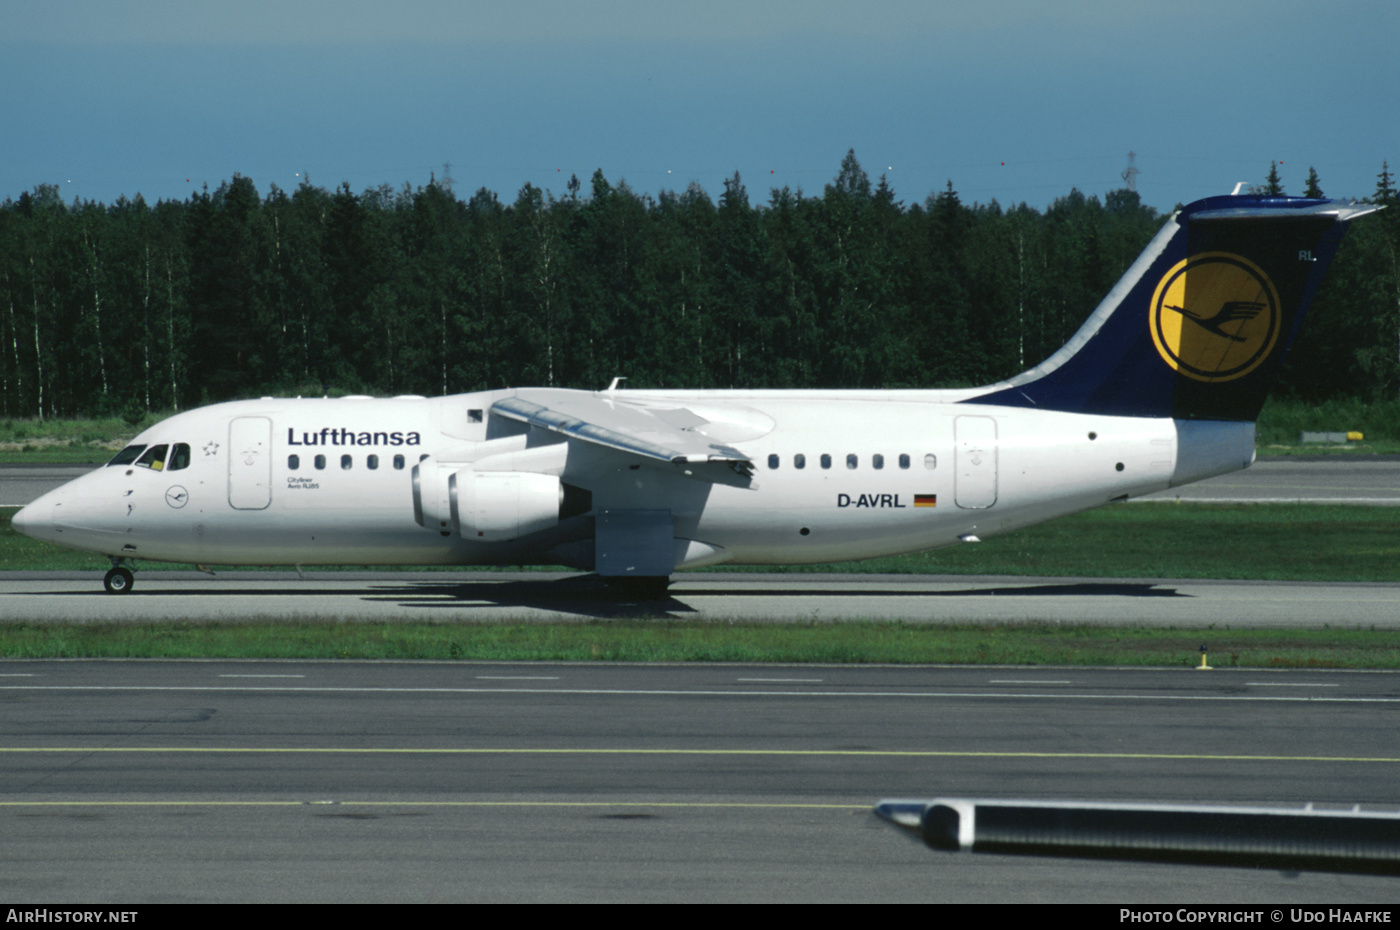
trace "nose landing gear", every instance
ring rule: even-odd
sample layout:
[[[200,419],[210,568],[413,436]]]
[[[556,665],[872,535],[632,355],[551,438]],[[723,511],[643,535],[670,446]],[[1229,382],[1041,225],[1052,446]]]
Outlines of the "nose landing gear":
[[[105,574],[103,582],[106,592],[110,594],[125,594],[130,592],[134,583],[133,573],[127,568],[121,565],[118,560],[113,560],[113,567]]]

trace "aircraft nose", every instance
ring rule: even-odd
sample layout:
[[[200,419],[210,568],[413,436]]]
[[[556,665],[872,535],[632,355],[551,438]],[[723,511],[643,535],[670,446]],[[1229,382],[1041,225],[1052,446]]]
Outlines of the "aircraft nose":
[[[23,507],[11,517],[11,524],[13,529],[23,535],[33,537],[36,529],[37,517],[33,505],[31,505]]]
[[[11,526],[17,532],[25,536],[43,541],[54,541],[53,522],[54,500],[47,494],[39,499],[22,508],[11,517]]]

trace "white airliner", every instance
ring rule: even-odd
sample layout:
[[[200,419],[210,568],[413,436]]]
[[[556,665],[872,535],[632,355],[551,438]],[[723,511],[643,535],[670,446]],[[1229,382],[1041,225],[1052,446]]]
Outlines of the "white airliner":
[[[1045,362],[1009,380],[982,388],[947,390],[694,391],[510,389],[434,398],[259,399],[219,404],[176,415],[143,432],[108,464],[45,495],[14,516],[13,527],[26,535],[110,557],[104,587],[113,594],[131,591],[133,560],[230,565],[561,564],[589,570],[645,596],[660,596],[676,570],[719,564],[789,564],[863,559],[969,542],[1071,513],[1247,467],[1254,458],[1254,424],[1266,391],[1349,221],[1378,208],[1316,199],[1222,195],[1178,210],[1071,340]]]

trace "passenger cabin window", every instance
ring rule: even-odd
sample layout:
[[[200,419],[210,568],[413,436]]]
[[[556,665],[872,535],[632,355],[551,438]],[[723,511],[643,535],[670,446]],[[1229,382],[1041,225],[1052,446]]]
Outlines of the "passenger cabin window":
[[[141,453],[146,447],[145,445],[129,445],[122,450],[108,463],[108,467],[124,465],[130,464],[136,460]]]
[[[324,470],[326,466],[326,457],[322,454],[315,455],[314,465],[317,470]]]
[[[151,447],[135,462],[137,466],[149,468],[154,471],[160,471],[164,469],[168,450],[168,445],[163,444]]]
[[[178,443],[173,446],[167,470],[173,471],[180,470],[189,467],[192,458],[191,451],[189,444],[183,443]]]
[[[379,457],[374,454],[367,455],[366,463],[366,467],[371,470],[376,470],[379,465]]]
[[[853,470],[858,467],[858,455],[854,454],[848,454],[846,457],[846,468]]]
[[[774,470],[779,467],[780,457],[776,454],[770,454],[767,460],[769,469]]]
[[[907,454],[900,454],[898,459],[899,467],[902,469],[909,469],[911,464],[910,456]]]
[[[928,470],[935,470],[937,463],[935,455],[930,453],[924,456],[924,467]]]
[[[341,470],[350,470],[352,467],[353,460],[352,456],[348,454],[341,455],[340,464]]]
[[[288,458],[288,469],[294,471],[299,470],[299,456],[295,454],[291,454]]]
[[[393,465],[396,470],[403,470],[405,467],[405,457],[401,454],[395,454],[393,461]]]
[[[828,454],[822,454],[820,457],[820,467],[823,469],[830,469],[832,466],[832,457]]]
[[[794,467],[797,469],[804,469],[806,462],[805,454],[799,453],[794,455]]]
[[[878,470],[884,468],[884,456],[881,454],[874,454],[872,457],[872,467]]]

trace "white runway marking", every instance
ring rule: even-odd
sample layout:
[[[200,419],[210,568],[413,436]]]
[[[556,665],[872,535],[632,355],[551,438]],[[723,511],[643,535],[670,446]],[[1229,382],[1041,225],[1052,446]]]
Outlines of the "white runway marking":
[[[824,679],[786,678],[737,678],[736,681],[742,682],[765,683],[821,683]]]
[[[307,676],[300,674],[221,674],[217,677],[224,678],[249,679],[301,679]]]
[[[559,676],[475,676],[479,680],[529,680],[548,681],[559,680]]]

